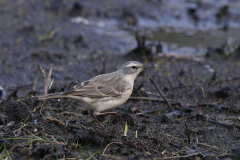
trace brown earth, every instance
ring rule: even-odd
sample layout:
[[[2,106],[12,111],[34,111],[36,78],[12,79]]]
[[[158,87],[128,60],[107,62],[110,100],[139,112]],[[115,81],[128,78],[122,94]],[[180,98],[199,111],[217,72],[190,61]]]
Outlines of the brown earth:
[[[240,69],[240,53],[239,46],[227,55],[217,49],[209,50],[205,57],[197,57],[201,60],[187,56],[183,57],[168,57],[158,53],[154,53],[144,42],[124,55],[118,52],[118,48],[123,47],[107,36],[95,34],[92,30],[93,26],[80,25],[68,23],[70,18],[79,14],[86,17],[93,14],[85,5],[72,1],[58,3],[54,1],[20,1],[16,3],[0,1],[2,8],[1,28],[0,71],[2,82],[0,96],[0,158],[4,159],[9,156],[13,159],[62,159],[66,158],[97,159],[220,159],[228,158],[233,159],[240,159],[240,124],[239,120],[240,104]],[[66,90],[76,83],[81,82],[99,74],[115,71],[120,65],[129,60],[136,60],[148,64],[153,64],[154,68],[145,71],[136,78],[133,94],[126,103],[114,110],[119,114],[115,117],[111,116],[97,116],[98,120],[103,124],[105,128],[100,127],[77,102],[67,99],[58,100],[52,99],[45,102],[36,100],[33,95],[42,94],[44,89],[44,77],[39,68],[38,63],[46,70],[54,63],[53,74],[54,82],[49,92],[57,92]],[[151,77],[164,94],[171,105],[170,107],[159,93],[156,87],[150,82]],[[128,19],[128,23],[135,22]],[[121,20],[124,17],[115,17]],[[100,15],[106,15],[99,11]],[[131,18],[131,14],[127,14]]]

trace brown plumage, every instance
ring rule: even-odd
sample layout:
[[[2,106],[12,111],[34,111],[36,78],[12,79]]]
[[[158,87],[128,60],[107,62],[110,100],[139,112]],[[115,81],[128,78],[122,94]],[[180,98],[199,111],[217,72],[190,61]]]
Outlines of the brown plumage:
[[[134,61],[130,61],[121,66],[117,71],[110,73],[97,76],[87,81],[85,81],[64,92],[53,93],[44,95],[36,96],[39,99],[62,98],[69,98],[78,101],[81,106],[90,111],[90,115],[101,125],[93,115],[92,112],[94,112],[97,114],[101,114],[100,112],[111,109],[115,108],[120,105],[127,101],[131,94],[136,76],[144,69],[149,67],[145,66],[138,62]]]

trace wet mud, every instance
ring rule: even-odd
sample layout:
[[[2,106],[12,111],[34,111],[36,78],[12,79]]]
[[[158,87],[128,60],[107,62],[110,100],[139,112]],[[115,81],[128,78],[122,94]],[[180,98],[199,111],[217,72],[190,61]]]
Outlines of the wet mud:
[[[239,117],[240,109],[240,45],[209,46],[201,56],[185,54],[165,54],[166,48],[161,40],[154,40],[148,31],[137,29],[142,24],[143,20],[153,20],[160,23],[164,27],[173,25],[176,18],[183,22],[186,17],[193,20],[183,28],[195,28],[200,31],[205,24],[212,23],[211,29],[228,29],[238,25],[238,15],[231,6],[222,2],[216,5],[211,2],[200,4],[185,3],[189,6],[182,14],[183,8],[170,12],[175,5],[162,1],[117,1],[119,2],[105,1],[101,4],[95,1],[63,1],[0,1],[1,10],[0,27],[0,79],[0,159],[7,159],[80,159],[198,159],[240,159],[240,121]],[[97,75],[115,71],[124,63],[130,60],[134,60],[154,66],[140,74],[136,79],[132,95],[126,103],[113,110],[117,112],[117,116],[109,115],[95,116],[105,128],[100,127],[92,118],[87,111],[76,102],[69,99],[52,99],[44,101],[37,100],[34,96],[44,94],[45,82],[41,67],[48,74],[50,66],[54,64],[51,76],[54,80],[47,93],[61,92],[67,90],[76,84],[89,79]],[[166,25],[159,16],[157,5],[167,5],[170,10],[166,9],[162,17],[175,18]],[[203,11],[210,6],[217,7],[208,14],[215,16],[216,21],[204,18]],[[111,30],[105,26],[107,24],[112,27]]]

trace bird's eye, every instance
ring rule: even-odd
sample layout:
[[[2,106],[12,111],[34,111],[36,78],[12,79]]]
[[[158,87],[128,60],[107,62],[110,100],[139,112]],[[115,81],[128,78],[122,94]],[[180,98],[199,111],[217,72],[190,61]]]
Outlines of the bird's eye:
[[[132,69],[136,69],[137,71],[138,67],[134,66],[132,66]]]

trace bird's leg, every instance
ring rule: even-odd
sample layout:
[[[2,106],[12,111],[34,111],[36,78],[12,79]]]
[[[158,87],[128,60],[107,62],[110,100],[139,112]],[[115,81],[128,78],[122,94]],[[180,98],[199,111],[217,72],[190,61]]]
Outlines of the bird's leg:
[[[94,113],[97,115],[103,115],[110,114],[114,115],[114,119],[117,115],[117,113],[115,112],[106,112],[102,113]]]
[[[90,110],[89,113],[92,117],[100,126],[104,128],[102,125],[93,114],[92,110],[91,112]],[[103,115],[108,114],[112,114],[116,116],[118,114],[115,112],[105,112],[103,113],[94,113],[97,115]]]
[[[96,118],[93,114],[93,112],[88,113],[92,116],[92,117],[100,126],[104,128],[102,125]]]

